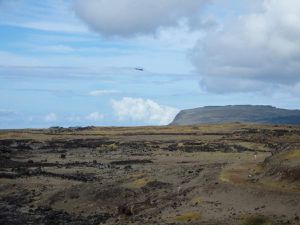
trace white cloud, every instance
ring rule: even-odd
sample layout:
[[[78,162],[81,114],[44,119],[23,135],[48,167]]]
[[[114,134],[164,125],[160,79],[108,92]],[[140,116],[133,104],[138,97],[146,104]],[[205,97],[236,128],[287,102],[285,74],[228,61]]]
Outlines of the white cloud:
[[[287,88],[290,90],[286,90],[287,94],[289,91],[295,96],[298,97],[300,97],[300,82],[297,83],[293,85],[294,86]]]
[[[88,33],[87,27],[86,29],[85,26],[81,25],[77,25],[65,23],[63,24],[58,22],[56,23],[45,21],[38,21],[40,22],[35,21],[33,22],[15,23],[11,23],[7,25],[13,25],[21,27],[33,29],[37,30],[48,31],[56,32],[71,33]]]
[[[71,115],[66,117],[66,121],[71,122],[81,122],[83,120],[82,117],[82,116],[75,115]]]
[[[49,114],[44,117],[46,118],[44,118],[46,122],[53,122],[57,121],[57,115],[54,113],[49,113]]]
[[[33,50],[38,51],[53,53],[69,53],[74,51],[75,50],[71,47],[66,45],[50,45],[48,46],[43,46],[33,47]]]
[[[267,89],[277,90],[279,86],[291,86],[300,81],[300,1],[290,0],[281,1],[273,0],[265,0],[261,2],[261,7],[257,12],[234,18],[234,22],[225,25],[221,31],[208,35],[205,40],[198,43],[191,53],[192,60],[202,78],[201,84],[206,90],[219,93],[236,92],[248,92],[263,91]]]
[[[164,0],[160,1],[146,0],[98,0],[75,0],[74,7],[75,11],[78,15],[81,18],[94,30],[104,35],[113,36],[128,36],[145,33],[155,33],[159,28],[164,27],[177,26],[179,22],[184,19],[189,22],[192,19],[198,19],[199,12],[203,9],[204,6],[212,0]]]
[[[114,111],[118,118],[122,121],[128,120],[132,121],[143,122],[149,124],[153,123],[161,125],[166,125],[172,121],[179,110],[175,108],[160,105],[157,103],[149,99],[135,98],[125,97],[119,101],[115,100],[112,101],[112,106]]]
[[[47,0],[42,2],[21,0],[2,0],[0,3],[0,24],[3,25],[13,26],[26,28],[44,31],[53,32],[67,33],[78,34],[83,34],[90,33],[85,25],[76,17],[71,9],[71,7],[73,0]]]
[[[16,112],[14,111],[8,110],[4,110],[0,109],[0,117],[8,117],[16,115]]]
[[[162,50],[166,51],[169,50],[178,51],[182,51],[185,55],[187,50],[193,48],[199,39],[204,36],[204,32],[201,30],[191,30],[188,23],[182,22],[176,27],[170,27],[158,30],[155,35],[141,35],[133,39],[132,38],[132,43],[137,43],[142,48],[151,48],[157,50]]]
[[[21,55],[5,51],[1,51],[0,49],[0,65],[2,66],[4,65],[8,67],[8,66],[12,66],[13,67],[19,65],[34,66],[38,65],[38,59],[32,57],[28,57]]]
[[[94,112],[90,114],[85,117],[87,120],[95,121],[102,120],[104,117],[104,115],[98,112]]]
[[[106,95],[117,94],[121,92],[117,90],[95,90],[90,92],[89,91],[88,95],[93,96],[102,96]]]

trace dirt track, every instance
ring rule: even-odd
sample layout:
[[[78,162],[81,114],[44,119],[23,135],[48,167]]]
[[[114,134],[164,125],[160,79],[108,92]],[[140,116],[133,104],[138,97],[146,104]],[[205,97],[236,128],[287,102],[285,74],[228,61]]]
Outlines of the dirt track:
[[[300,224],[300,181],[298,176],[299,166],[300,127],[264,126],[231,124],[214,126],[158,127],[124,128],[92,128],[4,131],[0,131],[0,224],[131,224],[178,224],[243,225]],[[284,152],[293,151],[284,165],[285,173],[281,170],[271,173],[269,169],[277,166],[278,157]],[[272,159],[276,156],[276,161]],[[287,167],[291,164],[292,168]]]

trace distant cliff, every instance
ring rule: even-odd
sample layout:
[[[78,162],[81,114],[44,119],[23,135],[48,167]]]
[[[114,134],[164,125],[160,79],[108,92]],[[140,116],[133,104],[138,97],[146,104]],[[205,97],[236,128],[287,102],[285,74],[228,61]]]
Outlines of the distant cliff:
[[[272,124],[283,124],[300,125],[300,110],[292,110],[282,109],[270,106],[241,105],[232,105],[228,106],[212,106],[202,107],[194,109],[183,110],[179,112],[173,121],[170,125],[184,125],[207,124],[211,124],[230,123],[234,122],[249,123]]]

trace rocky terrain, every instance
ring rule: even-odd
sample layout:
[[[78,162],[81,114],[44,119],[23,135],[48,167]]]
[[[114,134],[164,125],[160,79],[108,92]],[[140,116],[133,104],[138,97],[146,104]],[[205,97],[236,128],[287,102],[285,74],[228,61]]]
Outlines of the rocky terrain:
[[[32,130],[0,130],[0,224],[10,225],[45,224],[50,225],[69,224],[73,225],[124,224],[192,224],[217,225],[300,225],[300,126],[295,126],[226,124],[219,125],[118,128],[99,128],[95,127],[77,128],[68,128],[54,127],[50,129]]]
[[[300,110],[293,110],[281,109],[270,106],[266,106],[260,105],[257,106],[253,105],[230,105],[228,106],[212,106],[202,107],[194,109],[182,110],[175,118],[171,125],[183,125],[206,124],[218,124],[238,122],[245,123],[270,124],[283,124],[300,125]]]

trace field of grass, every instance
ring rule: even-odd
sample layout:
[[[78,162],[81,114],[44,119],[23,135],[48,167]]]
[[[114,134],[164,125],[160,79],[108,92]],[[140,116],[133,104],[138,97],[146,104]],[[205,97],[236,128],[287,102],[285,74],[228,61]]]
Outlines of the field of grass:
[[[142,127],[108,127],[33,129],[0,131],[0,224],[11,224],[11,220],[18,224],[74,224],[95,225],[102,224],[117,225],[130,224],[134,225],[145,224],[192,224],[229,225],[266,225],[299,224],[300,195],[299,180],[296,173],[299,167],[300,127],[292,126],[265,126],[249,124],[225,124],[221,125]]]

